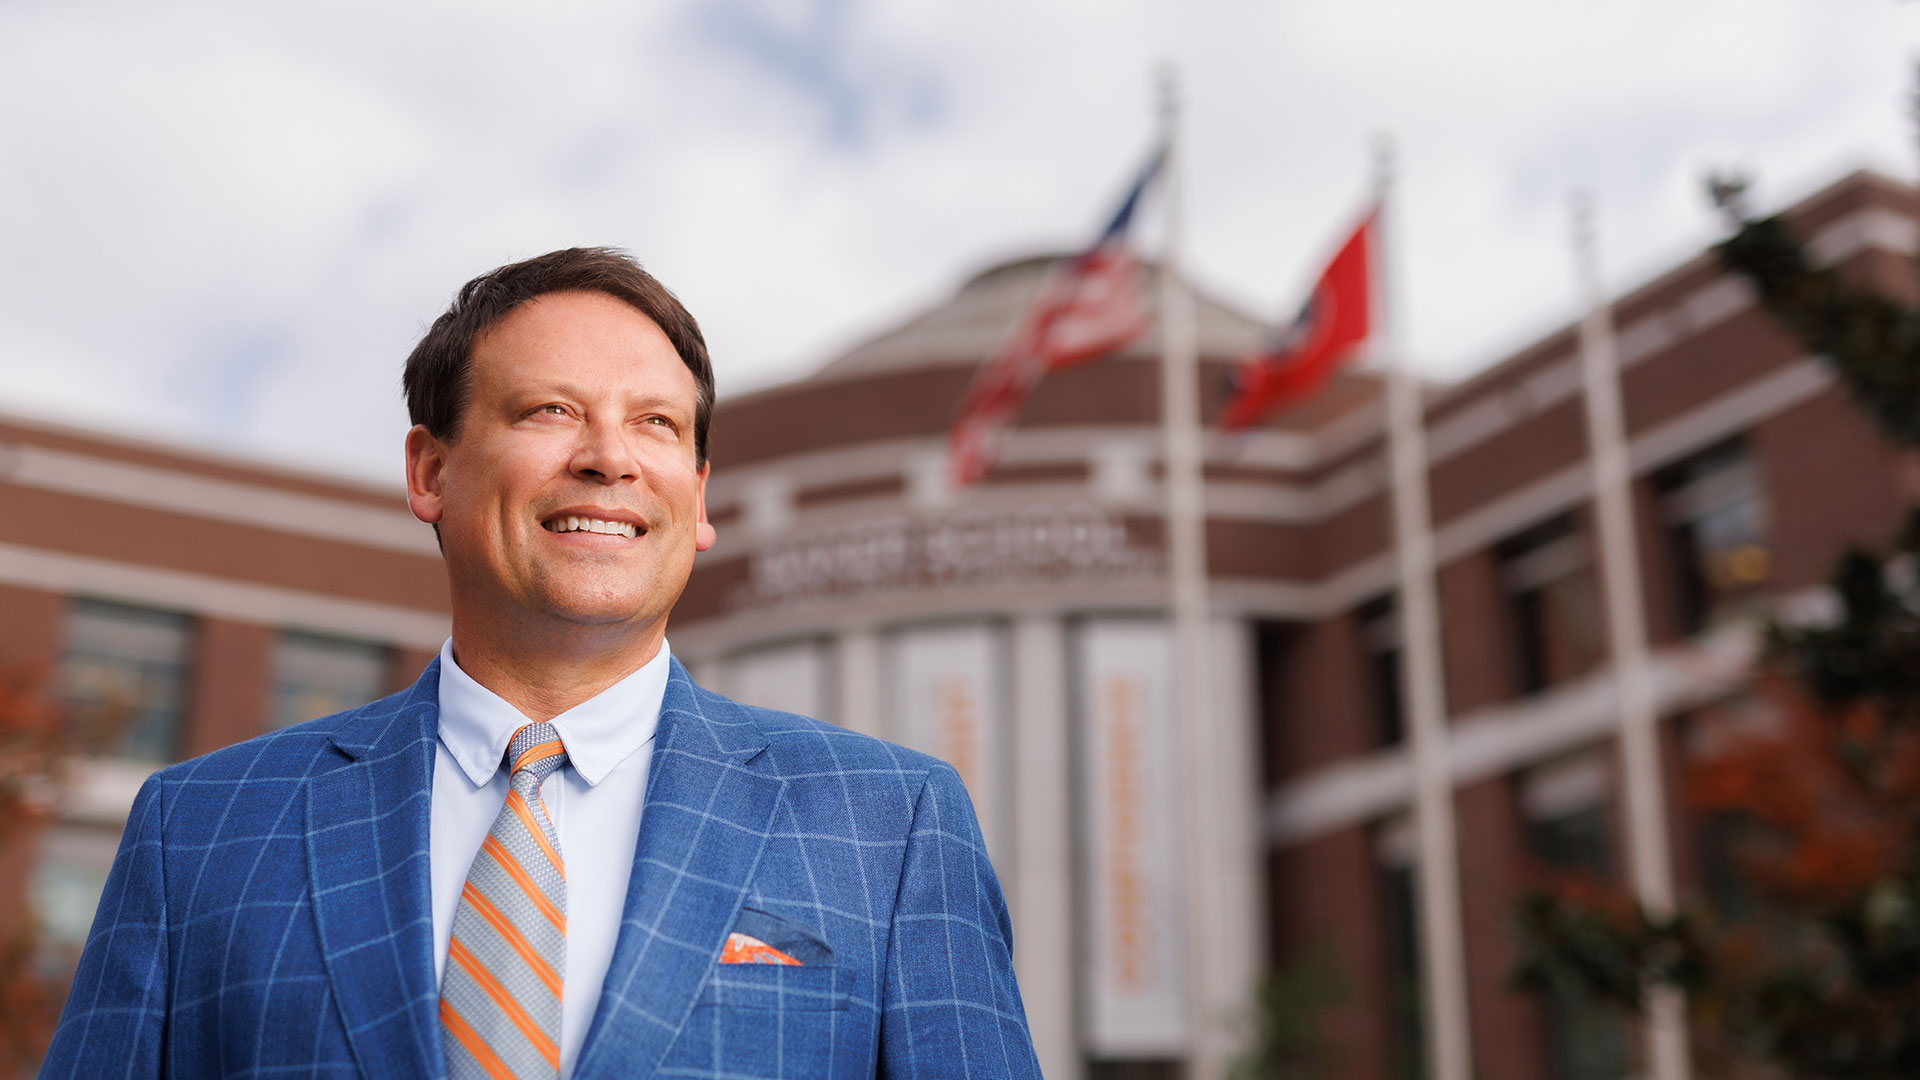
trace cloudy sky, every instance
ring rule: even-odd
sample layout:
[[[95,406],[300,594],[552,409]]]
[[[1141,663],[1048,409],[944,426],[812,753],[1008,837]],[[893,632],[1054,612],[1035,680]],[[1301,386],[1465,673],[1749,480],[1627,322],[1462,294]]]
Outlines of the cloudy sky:
[[[1790,202],[1857,166],[1915,174],[1906,103],[1920,30],[1920,5],[1889,0],[1452,0],[1182,0],[714,0],[680,3],[331,0],[327,3],[0,1],[0,411],[397,483],[400,359],[461,281],[501,262],[572,244],[624,245],[681,294],[705,325],[725,396],[801,375],[1003,257],[1084,242],[1152,141],[1155,68],[1171,62],[1184,89],[1186,260],[1203,287],[1264,317],[1290,311],[1362,196],[1375,133],[1392,133],[1400,162],[1399,300],[1405,344],[1425,369],[1444,378],[1472,372],[1572,315],[1566,201],[1575,186],[1596,193],[1608,282],[1624,288],[1694,251],[1717,234],[1699,182],[1715,166],[1755,173],[1760,206]]]

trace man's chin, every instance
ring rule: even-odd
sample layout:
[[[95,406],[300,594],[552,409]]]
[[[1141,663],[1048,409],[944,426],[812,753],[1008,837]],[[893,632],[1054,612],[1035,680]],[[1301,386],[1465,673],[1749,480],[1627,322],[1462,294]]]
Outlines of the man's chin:
[[[664,604],[662,591],[632,571],[616,575],[595,574],[574,576],[552,575],[530,583],[530,587],[513,606],[526,612],[531,622],[545,624],[547,632],[565,633],[574,628],[585,633],[597,630],[616,631],[623,626],[639,632],[662,625],[678,589],[667,595]]]
[[[564,602],[548,605],[547,612],[556,627],[573,626],[585,631],[598,628],[617,629],[624,626],[640,630],[658,619],[638,603],[574,602]]]
[[[555,587],[555,583],[549,582],[524,594],[509,604],[509,610],[516,608],[523,612],[530,629],[537,624],[559,631],[570,625],[583,628],[614,627],[625,624],[644,624],[655,607],[644,592],[630,588],[597,588],[589,586]]]

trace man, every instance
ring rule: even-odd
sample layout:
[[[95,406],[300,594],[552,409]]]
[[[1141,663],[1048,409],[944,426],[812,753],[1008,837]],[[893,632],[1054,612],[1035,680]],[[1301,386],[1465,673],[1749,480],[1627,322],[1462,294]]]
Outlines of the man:
[[[715,542],[704,508],[712,373],[696,322],[661,285],[616,251],[574,248],[502,268],[468,283],[407,361],[409,506],[437,531],[451,580],[452,638],[409,691],[161,770],[139,792],[42,1076],[687,1077],[1038,1076],[1011,963],[1007,912],[964,789],[946,764],[812,720],[740,705],[694,685],[668,650],[664,627],[697,553]]]

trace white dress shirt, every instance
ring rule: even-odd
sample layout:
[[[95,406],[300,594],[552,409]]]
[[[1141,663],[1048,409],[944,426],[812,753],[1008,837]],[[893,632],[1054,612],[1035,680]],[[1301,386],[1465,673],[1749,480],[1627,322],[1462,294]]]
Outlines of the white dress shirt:
[[[558,833],[567,886],[567,931],[560,1038],[560,1078],[570,1077],[596,1007],[621,922],[642,810],[653,740],[669,674],[669,650],[665,642],[649,663],[600,694],[551,719],[567,752],[567,764],[547,777],[540,791]],[[514,707],[472,679],[455,662],[450,638],[440,652],[439,723],[430,820],[430,872],[436,975],[444,975],[454,915],[472,863],[511,790],[503,759],[514,731],[531,721]]]

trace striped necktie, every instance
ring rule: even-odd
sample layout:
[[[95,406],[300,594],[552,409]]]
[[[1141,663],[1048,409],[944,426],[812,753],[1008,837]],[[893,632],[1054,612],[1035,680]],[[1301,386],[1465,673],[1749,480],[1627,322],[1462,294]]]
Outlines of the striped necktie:
[[[509,745],[510,792],[471,867],[453,923],[439,1006],[450,1080],[552,1080],[558,1075],[562,980],[565,951],[566,884],[557,835],[539,792],[543,780],[567,761],[565,751],[552,723],[531,723],[517,730]]]

